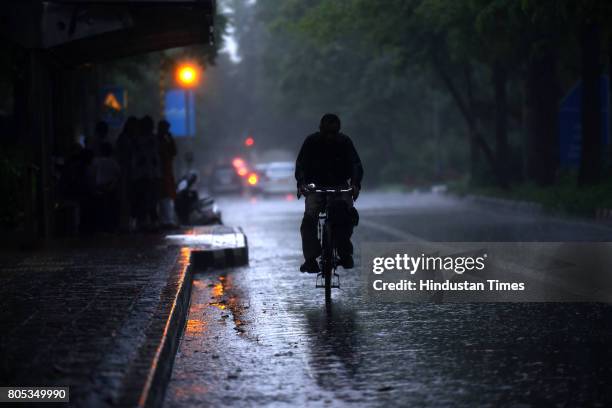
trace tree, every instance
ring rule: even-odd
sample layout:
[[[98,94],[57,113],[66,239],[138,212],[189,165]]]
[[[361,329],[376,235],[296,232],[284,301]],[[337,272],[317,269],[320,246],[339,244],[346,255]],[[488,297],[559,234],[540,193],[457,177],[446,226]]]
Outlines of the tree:
[[[603,150],[601,132],[601,116],[600,78],[601,72],[600,55],[601,45],[599,25],[593,21],[584,21],[581,25],[580,39],[581,47],[582,101],[581,107],[582,135],[582,150],[578,182],[582,186],[596,183],[600,180],[602,173]]]
[[[518,133],[523,131],[527,137],[521,141],[525,146],[528,178],[541,185],[550,185],[556,181],[559,164],[558,133],[558,107],[562,86],[575,82],[577,73],[575,69],[579,49],[574,40],[577,32],[576,16],[586,15],[582,10],[592,6],[596,15],[609,16],[609,6],[595,0],[568,1],[564,0],[472,0],[461,2],[450,0],[388,0],[383,3],[366,0],[332,0],[287,1],[280,7],[269,0],[259,0],[256,5],[264,12],[266,24],[280,40],[273,43],[281,45],[285,54],[278,56],[271,73],[279,83],[278,92],[289,107],[295,107],[315,103],[324,104],[334,100],[340,89],[343,96],[361,95],[354,88],[361,88],[368,96],[379,95],[379,90],[392,83],[396,86],[418,71],[419,83],[395,93],[392,89],[376,100],[377,106],[401,110],[396,103],[409,101],[423,89],[436,89],[450,101],[464,122],[465,132],[458,132],[471,147],[472,178],[478,174],[479,157],[483,157],[496,184],[504,188],[509,186],[511,168],[516,160],[512,150]],[[372,104],[352,101],[343,106],[365,122],[378,119]],[[584,162],[587,167],[597,165],[588,155],[601,154],[601,147],[593,143],[600,140],[587,137]],[[379,152],[386,155],[398,145],[398,137],[385,134]],[[594,109],[586,102],[585,114],[586,133],[595,134],[590,128],[596,125]],[[367,78],[378,77],[377,86],[362,82],[366,72],[374,72]],[[384,71],[382,61],[392,68],[391,72]],[[387,121],[394,116],[386,113]],[[589,95],[591,103],[597,102]]]
[[[300,101],[303,106],[306,99],[313,98],[313,106],[334,103],[342,95],[343,107],[361,120],[363,128],[377,135],[384,157],[391,155],[395,145],[394,126],[388,131],[381,132],[370,122],[378,120],[373,112],[382,111],[387,123],[398,123],[390,120],[398,110],[398,102],[411,102],[410,106],[423,107],[414,96],[419,91],[415,89],[408,92],[406,88],[432,88],[440,85],[451,90],[450,94],[466,119],[472,140],[484,152],[496,174],[493,152],[482,135],[474,110],[477,106],[474,89],[473,70],[470,63],[458,58],[459,52],[452,57],[438,49],[447,47],[449,40],[439,28],[445,22],[420,22],[437,18],[437,13],[430,13],[432,7],[419,10],[420,5],[428,2],[393,0],[380,7],[377,3],[361,0],[344,1],[312,1],[306,6],[302,3],[288,1],[269,23],[275,33],[289,39],[295,38],[301,49],[297,55],[290,51],[277,65],[283,68],[272,73],[277,76],[289,101]],[[453,2],[443,2],[449,8],[445,16],[452,24],[459,9],[451,7]],[[291,97],[292,93],[303,89],[306,82],[317,92],[307,92]],[[465,38],[469,35],[457,28],[456,32]],[[416,71],[420,82],[413,84]],[[267,2],[257,2],[266,9]],[[404,88],[399,85],[411,83]],[[465,85],[465,91],[458,84]]]
[[[602,68],[601,58],[602,50],[602,27],[606,26],[611,22],[612,12],[612,5],[593,0],[582,0],[576,4],[574,25],[579,36],[582,85],[582,109],[581,113],[582,131],[582,153],[578,181],[579,186],[586,186],[599,182],[603,174],[603,162],[604,156],[602,136],[601,116],[602,104],[600,89],[600,79]]]

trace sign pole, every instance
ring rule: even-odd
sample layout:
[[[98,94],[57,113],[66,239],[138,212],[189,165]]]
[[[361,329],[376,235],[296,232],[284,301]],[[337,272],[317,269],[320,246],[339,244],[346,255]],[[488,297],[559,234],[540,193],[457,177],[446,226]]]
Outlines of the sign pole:
[[[190,89],[186,89],[185,91],[185,95],[186,99],[185,104],[186,116],[185,114],[186,124],[186,134],[188,137],[192,136],[191,121],[191,105],[190,107],[191,102],[190,100],[191,98]]]

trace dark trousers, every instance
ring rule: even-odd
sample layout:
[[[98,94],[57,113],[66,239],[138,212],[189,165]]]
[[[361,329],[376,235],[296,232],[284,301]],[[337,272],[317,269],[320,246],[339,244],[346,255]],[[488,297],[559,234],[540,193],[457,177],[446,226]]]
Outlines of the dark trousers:
[[[353,252],[353,247],[350,240],[353,230],[353,222],[348,211],[353,207],[353,202],[349,193],[332,196],[328,199],[334,200],[330,204],[333,210],[328,222],[332,223],[334,243],[340,257],[352,256]],[[310,194],[305,197],[305,210],[300,229],[302,240],[302,247],[305,260],[314,259],[321,254],[321,249],[317,234],[318,217],[321,212],[325,212],[327,201],[325,195],[319,194]]]
[[[130,190],[130,208],[132,217],[136,218],[141,223],[145,222],[147,218],[151,221],[157,221],[157,214],[156,212],[158,191],[156,190],[157,186],[154,180],[148,179],[139,179],[131,183]]]

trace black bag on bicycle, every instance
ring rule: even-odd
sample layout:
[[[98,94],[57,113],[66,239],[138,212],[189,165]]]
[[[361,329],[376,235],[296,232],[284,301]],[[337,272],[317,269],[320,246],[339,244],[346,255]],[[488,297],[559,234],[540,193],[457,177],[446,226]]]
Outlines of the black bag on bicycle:
[[[339,200],[335,200],[331,202],[328,211],[329,221],[334,225],[352,225],[353,220],[352,219],[351,212],[348,205],[345,201]]]

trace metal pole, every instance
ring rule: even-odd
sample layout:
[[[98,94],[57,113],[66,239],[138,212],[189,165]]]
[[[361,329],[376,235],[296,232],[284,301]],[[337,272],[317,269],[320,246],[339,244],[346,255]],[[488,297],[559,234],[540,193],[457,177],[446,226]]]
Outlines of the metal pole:
[[[190,106],[191,100],[190,102],[191,96],[190,94],[191,90],[187,88],[185,92],[186,100],[185,106],[186,110],[186,134],[189,138],[191,135],[191,117]]]

